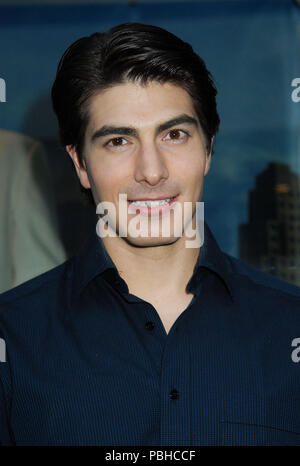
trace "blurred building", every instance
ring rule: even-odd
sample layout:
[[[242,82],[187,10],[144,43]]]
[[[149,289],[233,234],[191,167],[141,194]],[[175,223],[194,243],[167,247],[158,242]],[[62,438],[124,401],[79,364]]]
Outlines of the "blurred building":
[[[248,263],[293,284],[300,286],[300,177],[292,172],[287,164],[279,163],[270,163],[266,169],[256,177],[256,186],[249,194],[248,201],[248,223],[239,226],[239,257]]]

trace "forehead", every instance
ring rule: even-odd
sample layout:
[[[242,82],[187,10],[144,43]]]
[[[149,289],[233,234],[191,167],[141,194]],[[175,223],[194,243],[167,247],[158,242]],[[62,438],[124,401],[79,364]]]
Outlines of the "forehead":
[[[93,131],[102,124],[123,125],[128,124],[137,128],[156,126],[158,122],[166,121],[179,114],[185,113],[197,119],[198,120],[191,97],[182,87],[169,83],[160,83],[153,81],[143,85],[131,82],[119,84],[100,92],[92,97],[89,103],[89,119],[88,130]]]

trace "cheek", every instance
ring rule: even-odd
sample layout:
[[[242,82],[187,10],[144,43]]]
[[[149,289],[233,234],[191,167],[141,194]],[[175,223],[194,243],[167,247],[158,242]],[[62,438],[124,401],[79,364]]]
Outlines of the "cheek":
[[[197,152],[199,153],[186,154],[190,156],[179,158],[176,161],[176,165],[173,167],[176,171],[178,175],[187,181],[191,183],[194,181],[198,183],[204,177],[205,165],[205,154]]]
[[[205,158],[203,154],[199,153],[195,157],[191,158],[188,163],[185,164],[182,168],[182,180],[186,187],[189,192],[190,197],[199,199],[201,196],[203,188],[205,167]]]
[[[107,200],[114,196],[114,193],[119,191],[120,187],[124,184],[124,171],[119,164],[108,163],[104,161],[100,162],[102,163],[96,162],[90,164],[90,173],[92,181],[96,191],[103,200]]]

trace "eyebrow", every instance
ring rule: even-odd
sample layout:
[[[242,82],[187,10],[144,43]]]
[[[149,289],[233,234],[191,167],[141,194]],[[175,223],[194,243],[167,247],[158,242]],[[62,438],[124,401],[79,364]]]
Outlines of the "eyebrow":
[[[110,135],[118,134],[127,135],[131,136],[138,137],[138,131],[133,127],[122,127],[110,126],[104,125],[99,129],[94,132],[91,137],[91,142],[94,143],[98,139]],[[165,122],[161,124],[156,128],[155,133],[156,136],[163,131],[168,129],[176,125],[185,124],[189,124],[194,126],[199,127],[198,121],[194,118],[186,114],[182,114]]]

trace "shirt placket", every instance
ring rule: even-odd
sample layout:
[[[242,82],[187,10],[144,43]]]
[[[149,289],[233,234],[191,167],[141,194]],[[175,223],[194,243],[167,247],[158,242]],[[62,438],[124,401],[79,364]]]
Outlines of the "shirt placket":
[[[124,287],[123,294],[127,302],[133,305],[135,310],[134,314],[140,323],[140,329],[142,332],[142,339],[148,351],[149,356],[156,368],[156,372],[160,380],[160,412],[161,416],[160,427],[160,445],[165,446],[186,446],[190,445],[191,433],[191,395],[190,390],[191,384],[190,361],[190,341],[188,333],[188,327],[186,324],[186,318],[190,313],[196,298],[195,296],[186,310],[180,315],[167,335],[157,311],[151,304],[131,294]]]
[[[160,437],[162,446],[186,446],[190,445],[190,438],[191,434],[190,429],[191,410],[190,381],[190,357],[189,340],[183,320],[179,319],[168,335],[162,359],[161,378],[161,430]]]

